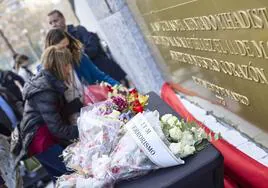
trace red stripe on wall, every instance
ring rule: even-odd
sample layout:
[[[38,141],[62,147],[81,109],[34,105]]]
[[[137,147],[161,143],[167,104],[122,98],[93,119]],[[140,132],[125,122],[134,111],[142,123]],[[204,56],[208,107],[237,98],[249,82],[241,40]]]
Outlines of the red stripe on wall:
[[[268,168],[250,157],[239,150],[221,138],[220,140],[214,141],[212,143],[222,154],[224,157],[224,169],[225,177],[224,182],[225,188],[243,187],[244,188],[268,188]],[[184,106],[171,87],[166,83],[162,86],[161,95],[162,99],[168,104],[179,114],[185,119],[189,121],[193,121],[197,122],[200,126],[205,127],[206,131],[209,132],[211,131],[203,124],[194,118],[194,117]]]

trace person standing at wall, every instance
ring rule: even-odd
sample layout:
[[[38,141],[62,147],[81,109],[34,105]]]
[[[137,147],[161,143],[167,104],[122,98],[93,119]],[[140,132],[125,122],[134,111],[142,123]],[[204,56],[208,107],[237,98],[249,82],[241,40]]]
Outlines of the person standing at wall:
[[[100,40],[100,39],[96,33],[90,32],[84,27],[80,25],[76,26],[70,25],[66,25],[65,18],[63,14],[58,10],[52,10],[48,15],[48,21],[51,28],[58,28],[66,30],[66,31],[81,42],[84,46],[84,50],[85,52],[97,67],[102,71],[108,74],[113,78],[120,82],[127,87],[129,87],[129,83],[127,79],[126,78],[126,74],[122,69],[111,57],[107,55],[102,47]]]

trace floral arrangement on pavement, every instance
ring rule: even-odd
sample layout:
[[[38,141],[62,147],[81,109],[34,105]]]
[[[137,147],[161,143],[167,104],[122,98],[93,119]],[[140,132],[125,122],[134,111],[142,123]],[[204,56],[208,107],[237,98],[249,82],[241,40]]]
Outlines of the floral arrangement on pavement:
[[[211,140],[211,135],[206,133],[203,128],[199,127],[196,123],[192,122],[185,122],[184,120],[180,120],[175,116],[171,114],[165,114],[165,115],[161,117],[162,129],[167,138],[170,142],[169,148],[174,155],[178,155],[182,158],[184,158],[194,153],[203,149],[208,142],[207,141],[207,140]],[[217,139],[218,135],[215,135],[215,139]]]
[[[143,175],[152,170],[165,167],[155,164],[145,151],[135,140],[127,128],[130,124],[133,117],[133,112],[129,109],[133,109],[134,103],[139,97],[135,90],[131,93],[122,95],[128,97],[121,97],[127,100],[127,105],[119,104],[113,100],[108,100],[102,103],[92,105],[83,109],[78,123],[80,136],[80,141],[73,145],[67,148],[63,154],[66,163],[68,167],[76,171],[75,173],[69,175],[65,175],[59,178],[57,182],[57,187],[71,186],[80,187],[113,187],[113,184],[118,181]],[[204,130],[193,123],[187,123],[170,114],[166,114],[160,118],[158,111],[153,112],[145,110],[142,114],[151,127],[173,155],[178,159],[176,165],[185,163],[182,159],[198,151],[204,147],[208,137]],[[110,99],[121,96],[120,89],[110,90]],[[146,105],[148,98],[139,100],[140,105]]]
[[[111,86],[107,83],[101,83],[100,86],[105,87],[108,91],[108,99],[102,102],[95,103],[83,108],[81,111],[80,117],[78,121],[79,129],[79,141],[75,143],[66,149],[64,154],[67,167],[81,172],[86,173],[87,171],[87,167],[89,164],[87,158],[89,158],[98,150],[100,150],[100,147],[91,148],[92,145],[96,146],[96,143],[102,143],[101,147],[106,146],[106,150],[108,149],[106,145],[112,142],[111,140],[119,134],[120,128],[132,118],[135,114],[139,112],[143,112],[145,108],[148,103],[149,96],[138,93],[136,89],[129,90],[121,85]]]

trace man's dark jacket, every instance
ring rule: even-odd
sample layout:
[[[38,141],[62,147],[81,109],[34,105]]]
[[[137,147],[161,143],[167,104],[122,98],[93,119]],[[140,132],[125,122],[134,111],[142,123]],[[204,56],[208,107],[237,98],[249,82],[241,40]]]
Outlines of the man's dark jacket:
[[[109,75],[116,80],[119,81],[125,78],[126,74],[122,69],[113,59],[109,58],[105,52],[104,51],[100,43],[100,40],[97,34],[92,32],[87,31],[84,27],[79,25],[79,26],[68,25],[67,28],[68,33],[70,34],[81,42],[84,46],[85,53],[86,53],[97,67],[102,71]]]

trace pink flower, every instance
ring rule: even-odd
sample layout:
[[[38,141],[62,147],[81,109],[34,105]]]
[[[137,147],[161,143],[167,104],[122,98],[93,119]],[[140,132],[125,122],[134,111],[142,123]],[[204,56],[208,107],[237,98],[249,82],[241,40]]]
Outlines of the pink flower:
[[[120,172],[120,168],[116,167],[113,167],[112,170],[113,175],[114,174],[118,174]]]

